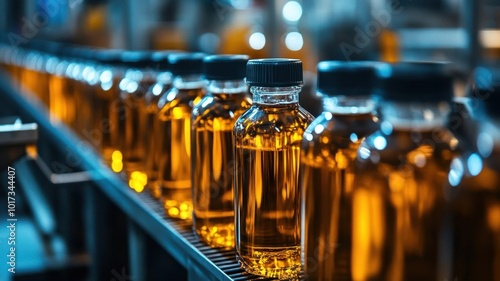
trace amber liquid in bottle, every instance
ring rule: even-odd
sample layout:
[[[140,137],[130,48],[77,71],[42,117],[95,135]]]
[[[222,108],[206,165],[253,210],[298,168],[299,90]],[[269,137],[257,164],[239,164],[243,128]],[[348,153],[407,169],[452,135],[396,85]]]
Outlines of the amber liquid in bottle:
[[[352,216],[352,240],[338,246],[339,251],[350,251],[351,267],[350,274],[353,280],[386,280],[393,281],[442,280],[437,276],[442,276],[440,265],[441,244],[449,237],[443,237],[443,229],[447,223],[445,208],[450,195],[448,176],[451,161],[455,154],[456,140],[451,133],[442,127],[423,127],[417,123],[401,126],[392,126],[384,122],[380,131],[366,138],[359,148],[356,165],[356,175],[354,188],[352,192],[352,206],[350,216]]]
[[[123,155],[123,162],[125,171],[128,177],[129,186],[137,192],[142,192],[147,184],[147,178],[146,167],[144,166],[147,149],[149,132],[151,129],[148,125],[148,114],[145,96],[148,89],[154,82],[154,77],[147,77],[138,81],[131,80],[129,85],[125,87],[128,89],[121,93],[121,100],[123,101],[125,110],[125,131],[124,133],[125,141],[122,153]]]
[[[500,281],[500,146],[490,147],[494,144],[488,142],[487,133],[483,132],[478,139],[477,147],[484,151],[493,148],[490,155],[486,158],[480,157],[477,152],[462,158],[461,164],[453,162],[452,169],[459,176],[466,166],[467,172],[458,186],[454,187],[456,191],[452,206],[454,222],[453,233],[454,237],[453,250],[453,268],[450,280],[461,280],[465,281],[480,280]],[[490,133],[496,129],[490,129]]]
[[[173,88],[164,95],[167,100],[161,109],[158,115],[159,122],[158,123],[159,129],[157,138],[159,150],[159,177],[158,181],[161,186],[161,195],[166,213],[169,217],[184,219],[192,219],[191,174],[191,113],[193,106],[197,104],[201,99],[206,91],[201,86],[200,88],[184,89]]]
[[[378,130],[378,119],[367,109],[366,113],[354,114],[348,114],[324,112],[308,127],[303,141],[301,159],[301,174],[302,198],[304,217],[302,233],[305,273],[309,280],[353,280],[349,270],[351,262],[349,253],[350,249],[344,246],[350,239],[350,201],[352,193],[354,180],[354,165],[357,150],[363,138]]]
[[[30,52],[25,59],[25,66],[23,70],[21,75],[22,79],[21,83],[22,85],[23,91],[27,93],[29,97],[35,95],[43,104],[48,105],[48,96],[49,90],[48,81],[48,75],[46,75],[45,67],[45,63],[46,59],[42,54],[34,52]]]
[[[81,79],[72,79],[71,82],[73,86],[75,106],[77,108],[78,113],[71,125],[74,131],[82,138],[90,143],[94,148],[99,148],[102,140],[102,134],[96,127],[94,130],[93,118],[95,109],[92,105],[93,103],[92,98],[94,97],[94,93],[97,81],[98,82],[96,69],[92,66],[86,65],[88,66],[83,66],[84,70],[80,78]]]
[[[66,122],[68,123],[74,120],[75,113],[75,109],[74,98],[72,94],[71,96],[72,90],[70,80],[64,76],[65,64],[61,64],[57,66],[58,68],[58,73],[50,77],[49,86],[50,98],[49,105],[51,120],[53,122]]]
[[[115,109],[114,105],[120,101],[119,96],[120,91],[118,85],[119,77],[113,76],[117,74],[111,74],[111,70],[105,70],[109,71],[109,75],[113,75],[108,79],[103,79],[92,88],[96,89],[91,94],[92,103],[88,113],[90,114],[91,128],[83,128],[89,130],[94,129],[100,134],[101,138],[99,148],[103,156],[104,161],[110,164],[114,171],[113,164],[117,157],[117,150],[120,155],[118,158],[122,158],[121,154],[120,147],[117,143],[113,143],[113,134],[117,137],[119,141],[123,142],[123,129],[119,131],[119,122],[124,122],[124,118],[118,118],[121,111]]]
[[[36,58],[37,54],[31,52],[26,55],[26,56],[24,60],[23,71],[22,70],[21,81],[21,88],[23,92],[29,95],[33,94],[37,91],[36,87],[38,82],[37,80],[38,76],[36,69],[35,71]]]
[[[83,79],[83,72],[86,66],[81,63],[74,63],[66,70],[66,82],[68,85],[68,90],[72,92],[67,92],[67,100],[71,100],[71,109],[73,112],[66,121],[67,125],[74,129],[76,133],[82,137],[87,140],[92,144],[95,145],[95,141],[89,138],[89,132],[81,130],[81,129],[77,131],[76,129],[78,122],[88,122],[90,113],[84,116],[85,111],[82,110],[85,101],[82,102]],[[92,110],[87,110],[88,113]]]
[[[161,107],[164,107],[158,105],[161,96],[171,88],[171,80],[164,83],[159,81],[152,86],[146,94],[145,98],[146,100],[146,116],[147,128],[153,128],[146,139],[147,144],[146,151],[146,155],[144,163],[144,167],[146,168],[147,182],[147,187],[156,199],[160,199],[161,193],[161,187],[158,182],[159,166],[159,154],[156,140],[158,139],[159,121],[157,116]]]
[[[236,223],[235,228],[237,257],[246,271],[255,274],[283,279],[296,277],[301,270],[300,229],[300,200],[299,193],[300,146],[303,134],[313,117],[296,104],[255,104],[239,118],[235,125],[236,164],[235,177],[235,208]]]
[[[193,111],[193,128],[194,136],[192,140],[193,157],[192,158],[194,170],[192,179],[193,185],[193,202],[194,214],[193,218],[195,230],[201,240],[213,247],[230,248],[234,247],[234,199],[233,194],[234,186],[233,182],[234,166],[234,149],[232,140],[234,124],[239,116],[251,106],[251,100],[247,92],[226,94],[214,93],[207,95]]]

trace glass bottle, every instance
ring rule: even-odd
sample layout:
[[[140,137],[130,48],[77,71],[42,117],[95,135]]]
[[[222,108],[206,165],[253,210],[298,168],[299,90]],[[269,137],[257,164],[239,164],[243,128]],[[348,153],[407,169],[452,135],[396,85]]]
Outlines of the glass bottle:
[[[69,45],[64,47],[62,51],[68,63],[66,68],[64,81],[66,88],[65,98],[68,108],[68,113],[66,119],[64,120],[67,125],[74,129],[76,133],[82,137],[86,136],[82,130],[76,130],[76,123],[85,124],[81,127],[85,127],[88,123],[92,115],[92,109],[87,110],[83,110],[83,105],[80,100],[83,77],[84,70],[87,64],[87,52],[83,52],[84,48]]]
[[[474,151],[468,153],[453,160],[449,177],[450,183],[454,188],[454,195],[451,203],[452,207],[454,243],[449,243],[453,246],[452,263],[452,269],[449,280],[459,280],[464,281],[475,280],[496,281],[500,280],[500,110],[500,69],[480,68],[475,73],[476,102],[482,105],[483,112],[477,118],[479,122]]]
[[[84,126],[83,130],[92,131],[98,135],[98,142],[96,142],[105,163],[109,164],[114,172],[120,172],[123,168],[123,160],[122,150],[124,145],[125,115],[125,109],[123,103],[119,97],[121,89],[121,82],[124,76],[126,69],[123,62],[123,50],[108,49],[102,50],[95,50],[95,57],[97,64],[95,67],[95,75],[89,82],[87,89],[84,94],[89,103],[84,116],[88,116],[89,120],[88,125]]]
[[[50,119],[52,123],[69,122],[74,119],[75,109],[71,93],[72,91],[70,82],[67,76],[68,66],[70,66],[72,58],[69,58],[63,54],[59,58],[52,74],[49,79],[49,101]]]
[[[31,42],[27,45],[25,50],[26,52],[22,62],[23,70],[20,81],[21,85],[21,91],[29,95],[33,94],[36,89],[37,79],[36,67],[37,61],[39,57],[39,53],[37,50],[38,45],[37,42]]]
[[[351,62],[325,61],[318,64],[317,90],[323,101],[323,113],[311,123],[305,132],[301,152],[301,170],[302,234],[303,263],[308,280],[349,280],[353,278],[348,274],[349,260],[349,249],[341,246],[350,239],[349,218],[349,201],[353,187],[354,173],[354,164],[358,147],[363,139],[378,130],[378,118],[375,113],[375,103],[372,97],[376,80],[376,62]]]
[[[41,44],[41,56],[37,66],[39,78],[39,84],[36,88],[36,93],[43,105],[48,108],[50,103],[49,98],[50,98],[49,91],[49,83],[52,69],[53,71],[54,62],[57,61],[57,55],[61,53],[61,49],[66,45],[59,43],[44,41]]]
[[[147,122],[147,128],[155,128],[159,127],[157,116],[159,112],[158,104],[160,97],[164,95],[172,86],[172,76],[168,61],[168,55],[176,51],[157,51],[152,54],[152,59],[155,61],[157,74],[155,83],[149,88],[145,95]],[[147,176],[147,187],[155,198],[160,200],[161,192],[161,188],[158,183],[159,165],[159,155],[156,143],[157,135],[157,131],[154,129],[149,133],[147,140],[146,155],[144,165]]]
[[[125,126],[123,134],[124,140],[124,145],[122,151],[122,159],[125,172],[128,178],[129,186],[137,192],[142,192],[147,184],[147,179],[146,168],[144,165],[147,152],[147,144],[150,127],[148,127],[148,117],[146,99],[146,94],[149,88],[155,83],[157,75],[155,62],[152,58],[152,53],[145,51],[127,51],[122,54],[123,64],[127,68],[123,78],[120,82],[120,99],[124,107],[124,120]]]
[[[200,239],[212,247],[230,248],[234,247],[234,211],[233,184],[234,152],[232,138],[234,125],[238,117],[251,106],[251,100],[245,80],[248,56],[242,55],[217,55],[204,58],[204,78],[209,81],[207,94],[194,108],[192,114],[192,138],[191,151],[193,206],[193,223],[194,229]]]
[[[48,42],[36,39],[32,39],[27,45],[28,49],[26,49],[27,53],[23,61],[24,70],[21,78],[22,90],[27,93],[29,98],[32,99],[35,95],[39,101],[43,103],[48,101],[48,83],[45,66],[47,58],[45,51],[47,48]]]
[[[21,88],[21,82],[22,78],[23,66],[22,62],[23,62],[26,51],[23,48],[11,46],[11,52],[7,55],[9,62],[11,73],[11,80],[16,88],[20,90]]]
[[[99,107],[93,107],[93,99],[99,80],[98,69],[101,65],[97,61],[99,51],[84,47],[74,47],[67,51],[66,51],[70,56],[76,58],[76,62],[79,66],[74,68],[75,70],[79,69],[80,74],[73,75],[69,72],[69,76],[72,77],[71,81],[73,90],[74,102],[78,107],[78,118],[75,118],[72,127],[77,134],[93,146],[99,149],[102,139],[102,131],[99,125],[94,122],[94,116],[101,116],[101,111]]]
[[[158,104],[159,109],[157,126],[155,130],[158,134],[156,139],[159,150],[159,172],[158,181],[161,187],[161,199],[168,217],[191,220],[192,216],[191,173],[191,113],[194,106],[199,103],[206,91],[206,83],[202,76],[202,65],[205,54],[197,53],[173,53],[168,56],[171,72],[174,77],[173,88],[160,97]]]
[[[443,242],[448,238],[444,229],[448,221],[445,211],[449,197],[448,175],[451,161],[456,153],[458,142],[445,126],[453,91],[453,79],[447,72],[445,63],[400,63],[379,68],[379,76],[383,101],[381,112],[383,119],[380,130],[369,136],[362,142],[358,150],[355,171],[355,181],[352,193],[351,224],[345,226],[352,232],[350,241],[338,246],[350,251],[350,274],[353,280],[392,280],[396,281],[429,280],[445,280],[441,257]]]
[[[261,59],[259,60],[250,60],[247,65],[247,82],[253,94],[253,105],[237,120],[234,128],[235,154],[235,238],[237,257],[243,268],[249,273],[283,279],[296,277],[301,270],[300,251],[300,195],[299,191],[300,145],[304,131],[314,118],[298,104],[298,99],[302,83],[302,61],[295,59]]]

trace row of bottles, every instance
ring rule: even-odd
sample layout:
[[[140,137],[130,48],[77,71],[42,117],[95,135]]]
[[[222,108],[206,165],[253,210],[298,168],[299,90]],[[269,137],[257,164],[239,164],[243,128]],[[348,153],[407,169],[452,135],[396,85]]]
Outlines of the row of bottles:
[[[476,117],[477,132],[464,129],[460,141],[450,132],[450,106],[454,94],[453,79],[448,64],[440,63],[319,62],[316,90],[323,100],[323,113],[315,119],[299,105],[298,100],[303,82],[301,61],[293,59],[250,59],[244,55],[224,55],[208,56],[198,53],[107,50],[50,46],[36,52],[0,45],[0,65],[17,79],[25,92],[31,92],[48,107],[55,123],[62,121],[95,147],[112,170],[123,175],[131,188],[138,192],[148,190],[163,204],[167,217],[193,221],[193,228],[202,241],[215,248],[235,248],[240,264],[248,273],[282,279],[303,277],[310,280],[500,280],[500,167],[495,155],[499,153],[500,135],[498,117],[500,74],[484,69],[478,70],[471,96],[478,106]]]
[[[318,92],[323,95],[324,113],[306,130],[302,148],[301,167],[303,263],[307,280],[500,280],[499,248],[500,166],[493,159],[500,142],[497,110],[500,100],[500,76],[492,70],[479,69],[469,103],[478,104],[477,123],[481,123],[478,133],[467,137],[473,144],[461,145],[447,127],[453,93],[453,79],[446,64],[434,63],[401,63],[393,65],[377,64],[371,72],[364,63],[341,64],[324,62],[318,65]],[[367,97],[375,91],[380,99],[379,110],[374,110],[373,103]],[[377,86],[370,89],[373,79],[377,80]],[[470,128],[461,128],[463,133]]]

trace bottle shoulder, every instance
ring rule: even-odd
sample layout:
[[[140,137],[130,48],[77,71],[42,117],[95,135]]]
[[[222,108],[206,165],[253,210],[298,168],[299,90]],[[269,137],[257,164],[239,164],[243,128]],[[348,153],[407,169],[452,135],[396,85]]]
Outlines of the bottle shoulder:
[[[257,104],[253,104],[250,108],[243,113],[238,119],[236,123],[244,127],[252,127],[265,125],[268,126],[278,127],[282,126],[291,127],[295,126],[304,130],[304,132],[306,128],[314,119],[314,117],[304,109],[298,105],[279,108],[273,108]]]
[[[170,84],[166,84],[159,82],[158,82],[149,87],[149,88],[145,95],[146,102],[147,104],[152,106],[156,106],[160,99],[167,91],[171,89],[171,85]]]
[[[235,140],[237,145],[249,147],[259,147],[267,149],[281,149],[290,146],[300,146],[304,131],[313,119],[312,115],[298,106],[291,106],[287,108],[271,109],[254,104],[253,106],[239,117],[235,124],[234,129]]]
[[[158,106],[160,113],[165,113],[170,111],[175,108],[180,107],[188,108],[192,109],[203,97],[205,93],[205,90],[201,88],[191,89],[185,89],[171,88],[160,97],[158,102]]]
[[[309,125],[305,132],[310,142],[319,142],[321,138],[325,137],[336,138],[355,138],[356,140],[361,139],[373,133],[378,130],[379,126],[378,118],[372,114],[332,114],[328,112],[323,112]]]
[[[454,149],[458,149],[458,141],[448,129],[444,127],[438,127],[428,130],[416,130],[412,128],[390,129],[390,131],[384,130],[383,128],[378,130],[366,137],[364,143],[370,148],[382,150],[380,142],[383,138],[387,144],[382,147],[385,149],[391,149],[404,151],[413,149],[415,147],[423,145],[430,145],[436,147],[448,147]]]
[[[158,103],[158,107],[162,108],[171,104],[187,104],[192,103],[192,101],[196,99],[198,103],[202,99],[205,94],[205,89],[184,89],[170,88],[160,97]]]
[[[448,170],[451,162],[453,158],[459,155],[459,149],[458,142],[451,132],[447,128],[438,127],[432,130],[420,131],[409,129],[400,129],[389,132],[385,132],[381,129],[370,135],[361,142],[357,155],[357,160],[360,164],[375,165],[385,164],[397,167],[408,164],[418,167],[428,166],[427,164],[434,161],[441,169]]]
[[[463,175],[463,177],[458,184],[459,192],[469,194],[475,194],[482,193],[489,194],[493,193],[500,198],[500,172],[498,169],[494,169],[491,167],[487,166],[482,168],[478,175],[473,176],[469,175]]]
[[[340,115],[323,112],[309,125],[304,134],[304,139],[302,140],[303,160],[310,165],[318,166],[319,165],[327,165],[333,167],[345,167],[338,163],[350,163],[355,159],[357,150],[361,142],[364,138],[377,130],[379,126],[378,121],[372,114],[354,115]],[[342,159],[346,160],[350,161],[342,161]]]
[[[487,157],[483,157],[477,152],[467,153],[455,158],[451,165],[450,178],[452,186],[458,185],[460,189],[466,192],[496,192],[500,197],[500,147],[498,147],[492,151],[492,154]]]
[[[252,103],[251,98],[246,93],[238,94],[217,94],[207,93],[193,109],[192,115],[194,120],[208,120],[216,118],[229,119],[234,120],[250,107]]]

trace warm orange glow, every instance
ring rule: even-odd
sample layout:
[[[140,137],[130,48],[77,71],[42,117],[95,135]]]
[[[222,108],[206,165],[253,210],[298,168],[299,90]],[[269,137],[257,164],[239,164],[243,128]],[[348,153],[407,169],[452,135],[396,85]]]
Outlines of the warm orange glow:
[[[111,165],[111,167],[113,171],[113,172],[118,173],[122,171],[123,169],[123,164],[120,162],[113,162]]]
[[[388,30],[383,30],[380,36],[381,60],[386,62],[393,63],[399,61],[399,39],[396,33],[392,31]]]
[[[116,150],[112,152],[111,159],[111,169],[116,173],[118,173],[122,171],[123,169],[122,154],[120,151]]]
[[[135,171],[130,174],[129,186],[137,192],[142,192],[147,183],[147,176],[145,173],[137,171]]]
[[[113,150],[112,157],[112,161],[115,162],[122,161],[122,153],[120,151],[116,150],[114,152]]]
[[[192,218],[193,207],[192,202],[182,202],[179,207],[180,211],[179,217],[182,219],[189,220],[193,219]]]
[[[168,214],[173,217],[174,217],[178,216],[180,212],[179,213],[179,209],[175,207],[172,207],[168,209]]]
[[[493,205],[489,207],[487,213],[487,217],[488,223],[491,229],[495,232],[500,233],[500,205]]]
[[[182,119],[184,117],[184,113],[183,108],[177,107],[178,108],[173,108],[172,111],[172,118],[175,119]]]
[[[353,205],[353,227],[352,272],[353,280],[367,280],[381,270],[382,251],[385,233],[385,226],[383,204],[379,194],[363,189],[359,189],[354,192]]]

